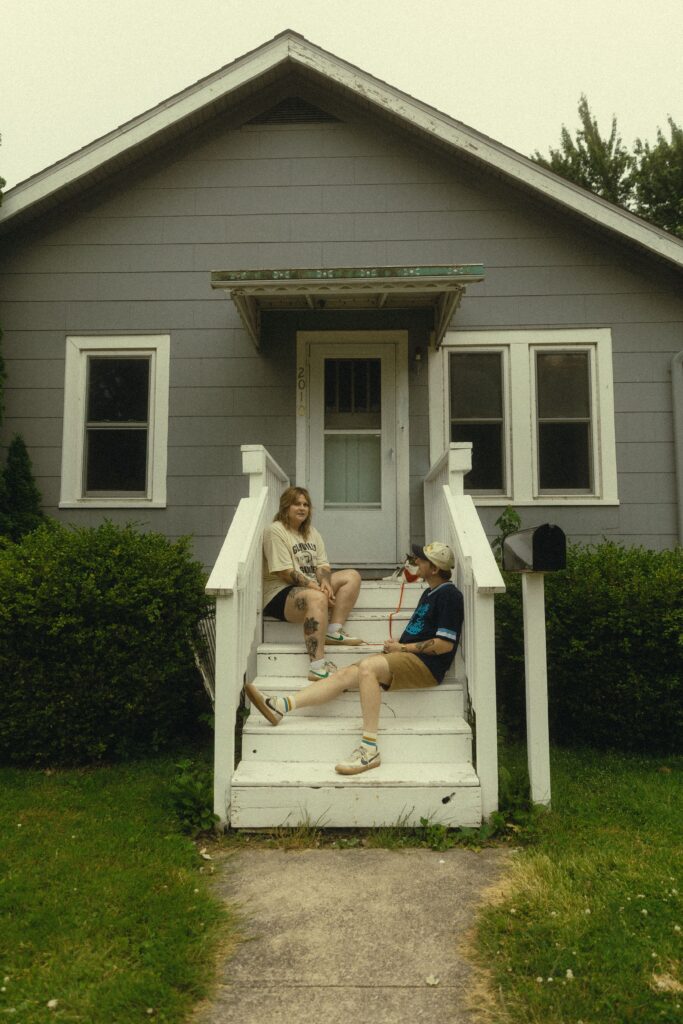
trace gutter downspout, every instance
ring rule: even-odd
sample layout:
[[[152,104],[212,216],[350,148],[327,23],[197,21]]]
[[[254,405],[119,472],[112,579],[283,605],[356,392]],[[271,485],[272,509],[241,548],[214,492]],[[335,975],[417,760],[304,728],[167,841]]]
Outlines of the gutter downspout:
[[[683,350],[672,358],[671,367],[672,401],[673,415],[675,466],[677,483],[678,515],[678,536],[679,544],[683,545]]]

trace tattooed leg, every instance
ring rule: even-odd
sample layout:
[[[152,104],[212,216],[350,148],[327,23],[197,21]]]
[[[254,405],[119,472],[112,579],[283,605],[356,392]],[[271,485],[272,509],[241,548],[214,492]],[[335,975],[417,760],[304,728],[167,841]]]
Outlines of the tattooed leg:
[[[302,623],[306,650],[312,661],[324,658],[324,638],[328,623],[327,600],[323,592],[311,588],[307,590],[297,588],[288,595],[285,607],[285,617],[288,622]]]

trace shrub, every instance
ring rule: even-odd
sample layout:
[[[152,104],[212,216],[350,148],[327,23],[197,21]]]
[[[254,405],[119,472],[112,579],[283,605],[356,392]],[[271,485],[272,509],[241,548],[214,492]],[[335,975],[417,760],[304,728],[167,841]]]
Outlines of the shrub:
[[[190,641],[206,605],[202,567],[191,559],[186,538],[173,544],[161,536],[107,523],[95,528],[68,529],[55,523],[43,525],[16,544],[6,542],[0,546],[0,676],[3,681],[3,713],[0,717],[0,762],[17,764],[82,764],[137,755],[161,748],[187,732],[188,725],[196,720],[197,702],[204,696],[194,664]]]
[[[567,570],[545,577],[550,725],[552,738],[559,743],[666,753],[678,750],[683,723],[683,553],[680,549],[656,552],[640,548],[627,548],[608,542],[595,546],[569,545]],[[524,674],[521,577],[507,574],[508,592],[497,601],[497,675],[502,715],[515,733],[524,731]]]
[[[17,542],[25,535],[38,527],[45,519],[41,509],[41,495],[34,481],[31,462],[23,438],[18,434],[13,437],[8,449],[7,461],[3,471],[0,486],[0,534],[8,537]]]

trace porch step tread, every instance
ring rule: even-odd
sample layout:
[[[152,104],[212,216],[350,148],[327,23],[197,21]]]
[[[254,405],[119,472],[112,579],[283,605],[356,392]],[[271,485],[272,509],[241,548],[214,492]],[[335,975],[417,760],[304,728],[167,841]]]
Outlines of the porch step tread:
[[[397,612],[394,611],[395,606],[385,608],[384,607],[370,608],[354,608],[347,619],[346,628],[349,633],[348,623],[354,621],[360,622],[367,621],[387,621],[391,613],[393,621],[408,621],[411,617],[414,609],[408,609],[402,608]],[[271,616],[263,616],[264,623],[277,622],[283,621]],[[284,623],[290,625],[298,630],[301,630],[301,624],[291,623]]]
[[[420,787],[446,786],[461,787],[479,787],[479,780],[472,765],[468,763],[436,763],[426,764],[404,763],[381,764],[379,768],[354,776],[343,776],[336,773],[330,762],[264,761],[241,761],[233,776],[233,786],[268,787],[280,788],[295,786],[344,788],[361,786],[365,788]]]
[[[444,715],[463,715],[464,701],[463,686],[453,681],[433,687],[421,689],[391,690],[382,694],[381,703],[381,719],[382,723],[394,717],[440,717]],[[321,706],[306,707],[296,711],[297,717],[347,717],[361,712],[358,691],[346,691]],[[284,676],[257,676],[254,681],[257,688],[265,694],[282,696],[296,693],[308,685],[307,680],[300,677]]]
[[[275,728],[270,723],[256,710],[245,722],[243,731],[246,735],[264,732],[270,733],[276,728],[279,735],[302,736],[310,736],[314,734],[338,735],[347,733],[357,737],[362,726],[362,715],[343,717],[298,717],[295,713],[287,716]],[[408,735],[430,736],[462,734],[470,735],[471,731],[470,727],[464,719],[456,715],[445,718],[415,718],[405,717],[384,721],[381,726],[381,736]]]
[[[267,694],[272,690],[284,690],[288,692],[298,691],[310,685],[310,681],[306,678],[287,676],[258,676],[253,680],[257,688]],[[424,695],[439,692],[461,692],[463,688],[463,683],[456,680],[451,680],[437,685],[433,687],[416,689],[387,691],[386,696],[390,694],[394,696],[399,693],[415,695],[419,694]],[[346,698],[358,702],[358,691],[346,691],[337,699]]]
[[[301,639],[298,643],[274,642],[263,642],[258,645],[257,652],[264,655],[285,654],[289,655],[298,654],[305,655]],[[365,643],[361,645],[326,645],[326,654],[330,655],[334,651],[341,653],[353,653],[357,659],[368,653],[382,653],[383,645],[380,641],[376,643]],[[330,656],[327,660],[333,660]]]

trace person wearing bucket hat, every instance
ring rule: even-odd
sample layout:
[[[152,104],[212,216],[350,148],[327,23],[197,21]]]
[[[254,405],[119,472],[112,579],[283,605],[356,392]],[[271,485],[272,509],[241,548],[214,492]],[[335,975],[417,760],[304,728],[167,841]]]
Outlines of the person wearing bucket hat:
[[[451,548],[443,542],[435,541],[423,546],[412,545],[413,560],[418,575],[427,585],[399,641],[384,641],[382,653],[370,655],[287,697],[266,697],[251,682],[245,685],[246,696],[273,726],[278,725],[285,715],[302,708],[323,704],[350,690],[359,690],[363,722],[363,734],[359,744],[347,760],[335,765],[336,772],[343,775],[355,775],[379,767],[381,762],[377,739],[382,692],[389,690],[431,687],[440,684],[453,661],[461,635],[464,613],[463,594],[450,580],[455,561]]]

